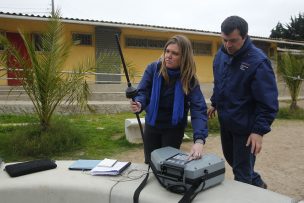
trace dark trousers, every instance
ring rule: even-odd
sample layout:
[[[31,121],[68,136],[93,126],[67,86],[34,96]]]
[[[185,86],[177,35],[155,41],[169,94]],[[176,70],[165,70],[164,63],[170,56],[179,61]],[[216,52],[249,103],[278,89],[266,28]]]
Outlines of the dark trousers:
[[[235,133],[233,133],[225,128],[221,127],[221,137],[222,147],[223,153],[228,164],[232,167],[235,180],[253,185],[258,186],[262,186],[263,182],[260,175],[254,171],[255,159],[255,155],[251,153],[251,146],[246,147],[246,143],[249,135],[242,135]]]
[[[173,128],[159,129],[154,127],[147,124],[145,124],[144,135],[144,147],[145,159],[145,163],[150,163],[151,157],[151,152],[156,149],[164,147],[169,146],[179,149],[181,145],[183,139],[184,133],[184,128],[182,127]]]

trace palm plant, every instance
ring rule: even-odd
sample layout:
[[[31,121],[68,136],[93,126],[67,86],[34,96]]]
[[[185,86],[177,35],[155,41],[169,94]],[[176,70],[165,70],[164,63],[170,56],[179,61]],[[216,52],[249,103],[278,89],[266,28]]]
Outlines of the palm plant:
[[[82,109],[86,108],[88,105],[87,101],[90,91],[87,82],[87,76],[85,73],[93,70],[98,62],[96,62],[92,59],[88,59],[74,68],[72,72],[67,74],[63,72],[63,66],[68,57],[71,45],[64,37],[64,27],[60,20],[59,13],[58,10],[50,19],[48,23],[48,30],[41,36],[42,40],[41,47],[44,51],[40,52],[35,52],[35,46],[29,35],[19,31],[25,45],[29,57],[24,57],[14,45],[4,36],[0,36],[0,43],[4,44],[5,50],[0,59],[1,65],[6,67],[6,64],[8,57],[13,56],[22,69],[22,70],[15,67],[12,68],[28,96],[34,105],[34,109],[39,118],[42,131],[46,131],[50,126],[51,118],[56,108],[62,103],[69,105],[75,104]]]
[[[127,61],[126,64],[127,69],[129,76],[130,79],[132,83],[135,83],[136,81],[136,77],[140,76],[139,75],[139,71],[136,68],[133,62],[131,61]],[[123,68],[121,68],[123,72],[124,72]]]
[[[301,87],[301,85],[304,79],[304,59],[303,55],[294,55],[290,53],[286,52],[281,54],[280,53],[278,60],[278,71],[281,76],[282,76],[284,81],[285,81],[290,93],[291,99],[290,111],[291,110],[295,110],[298,108],[297,103],[298,98]]]

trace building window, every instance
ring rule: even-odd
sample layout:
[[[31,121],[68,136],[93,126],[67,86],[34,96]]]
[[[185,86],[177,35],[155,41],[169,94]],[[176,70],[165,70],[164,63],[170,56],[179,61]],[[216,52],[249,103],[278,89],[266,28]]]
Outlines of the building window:
[[[167,40],[150,39],[146,38],[136,38],[128,37],[125,39],[125,43],[127,47],[144,48],[161,49],[164,47],[167,41]]]
[[[77,33],[73,33],[72,36],[73,44],[76,45],[92,45],[92,34],[87,34]]]
[[[3,51],[4,49],[4,45],[0,43],[0,51]],[[4,31],[0,31],[0,35],[5,36],[5,32]]]
[[[167,40],[156,39],[142,38],[130,37],[126,37],[125,40],[126,47],[139,48],[161,49],[163,49],[164,48],[167,41]],[[196,42],[192,42],[192,45],[194,52],[195,55],[211,55],[212,51],[212,43],[208,42],[200,42],[194,41]]]
[[[43,50],[42,38],[42,34],[40,33],[33,33],[32,36],[32,40],[34,44],[35,50],[36,51],[43,51],[44,49]]]
[[[212,43],[208,42],[198,42],[194,41],[193,43],[192,41],[193,52],[194,50],[194,55],[212,55]]]

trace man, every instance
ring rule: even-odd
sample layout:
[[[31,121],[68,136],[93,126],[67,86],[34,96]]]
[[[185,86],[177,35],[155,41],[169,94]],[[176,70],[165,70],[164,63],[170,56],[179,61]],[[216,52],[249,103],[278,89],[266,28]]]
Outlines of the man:
[[[223,44],[219,50],[213,62],[214,82],[213,94],[211,98],[211,107],[208,111],[209,118],[213,118],[217,110],[221,129],[221,136],[222,148],[225,158],[233,170],[235,180],[261,187],[266,189],[267,186],[258,173],[254,171],[254,167],[256,155],[261,151],[263,136],[271,130],[270,127],[275,117],[278,110],[278,93],[275,78],[270,61],[261,50],[255,47],[252,43],[248,35],[248,25],[246,21],[240,17],[236,16],[230,16],[224,20],[221,26],[221,32]]]

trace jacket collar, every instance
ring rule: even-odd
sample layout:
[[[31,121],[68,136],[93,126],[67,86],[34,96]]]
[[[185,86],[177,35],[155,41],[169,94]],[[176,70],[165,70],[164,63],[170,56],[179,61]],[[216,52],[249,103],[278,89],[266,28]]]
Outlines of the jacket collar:
[[[225,45],[222,45],[221,50],[224,53],[232,59],[228,61],[232,61],[233,59],[238,57],[242,55],[247,52],[248,49],[252,46],[252,42],[249,36],[247,36],[245,41],[243,45],[236,53],[232,55],[228,54],[224,46]]]

